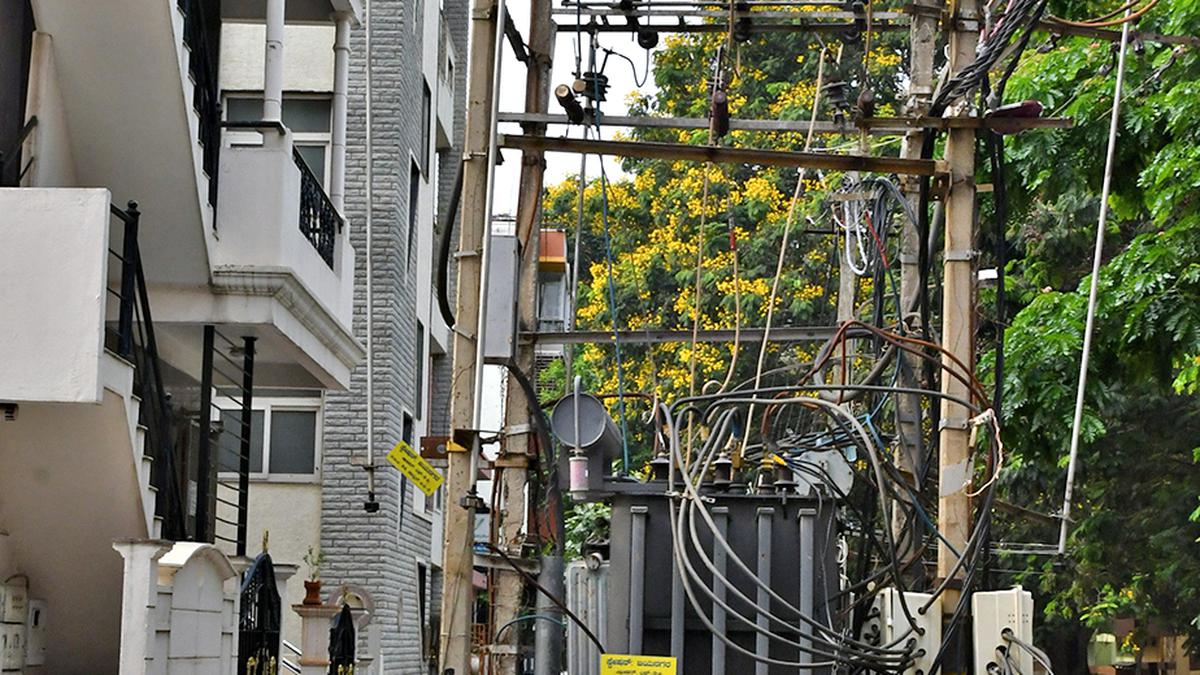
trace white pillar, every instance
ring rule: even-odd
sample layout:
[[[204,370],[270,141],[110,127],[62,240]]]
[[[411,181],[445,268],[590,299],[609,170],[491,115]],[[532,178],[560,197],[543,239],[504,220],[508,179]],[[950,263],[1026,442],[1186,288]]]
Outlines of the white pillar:
[[[266,10],[263,109],[263,121],[281,121],[283,85],[283,43],[286,0],[266,0]]]
[[[336,33],[334,48],[334,72],[331,141],[332,148],[330,178],[330,198],[334,206],[339,212],[343,212],[345,187],[346,136],[348,101],[348,76],[350,57],[350,39],[351,15],[347,12],[340,12],[335,15]]]
[[[151,646],[152,620],[157,600],[158,560],[172,548],[170,542],[158,540],[129,540],[113,542],[113,548],[121,554],[124,560],[120,649],[120,672],[132,675],[146,673],[152,651]]]
[[[341,610],[339,605],[300,605],[292,605],[293,610],[301,616],[301,655],[299,663],[303,675],[326,675],[329,665],[328,650],[331,619]]]

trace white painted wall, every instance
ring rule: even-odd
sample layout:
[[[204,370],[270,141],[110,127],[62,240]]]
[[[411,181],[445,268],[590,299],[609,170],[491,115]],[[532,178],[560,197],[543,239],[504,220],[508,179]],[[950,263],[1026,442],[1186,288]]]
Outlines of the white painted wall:
[[[16,188],[0,190],[0,286],[8,291],[0,294],[0,401],[97,402],[101,400],[100,364],[105,312],[109,233],[109,191],[102,189],[71,189]]]
[[[101,404],[22,404],[16,422],[5,422],[0,435],[0,531],[8,532],[8,563],[0,572],[3,577],[19,572],[29,575],[31,596],[47,601],[46,620],[47,636],[46,673],[114,673],[117,669],[122,603],[122,560],[112,549],[113,540],[147,537],[125,399],[107,388]]]
[[[334,24],[324,25],[286,25],[284,32],[284,90],[290,92],[329,92],[333,90],[334,67],[333,49],[335,34]],[[223,22],[221,35],[220,84],[223,89],[233,91],[261,91],[263,87],[265,24],[260,23],[243,23]]]
[[[33,187],[59,187],[76,185],[77,181],[69,131],[54,59],[52,36],[42,32],[35,32],[32,43],[29,84],[25,113],[26,119],[37,118],[39,122],[23,147],[23,157],[33,159],[32,164],[21,185]]]
[[[307,577],[308,571],[302,560],[311,545],[314,550],[320,548],[321,506],[321,491],[319,482],[300,483],[253,480],[250,485],[247,536],[250,550],[255,552],[265,530],[269,532],[269,550],[276,566],[290,564],[299,566],[297,573],[288,582],[283,599],[283,638],[296,645],[300,644],[300,617],[291,609],[291,605],[300,604],[305,594],[303,582]]]
[[[121,628],[121,674],[126,675],[224,675],[234,672],[238,615],[238,577],[229,560],[214,546],[204,543],[133,540],[116,542],[113,546],[124,560],[123,595],[123,612]]]

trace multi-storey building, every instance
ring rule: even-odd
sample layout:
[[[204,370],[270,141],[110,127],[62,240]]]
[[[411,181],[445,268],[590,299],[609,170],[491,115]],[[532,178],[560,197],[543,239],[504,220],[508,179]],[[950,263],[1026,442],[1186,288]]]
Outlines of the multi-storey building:
[[[415,491],[382,458],[394,442],[439,432],[445,427],[445,399],[428,385],[447,378],[447,328],[430,310],[434,228],[439,194],[452,187],[437,159],[448,155],[461,119],[462,70],[454,61],[465,45],[465,2],[375,0],[369,77],[364,5],[358,0],[152,0],[148,1],[0,0],[0,299],[0,618],[6,646],[19,635],[27,672],[167,672],[174,666],[221,673],[237,651],[240,574],[267,539],[281,583],[310,546],[326,553],[323,577],[330,600],[346,598],[370,609],[359,653],[376,672],[414,671],[428,646],[440,548],[438,501]],[[367,511],[367,344],[371,348],[375,512]],[[283,589],[283,637],[298,643],[298,623],[288,605],[300,600],[299,578]]]
[[[348,389],[302,400],[259,397],[264,429],[281,413],[316,410],[321,425],[314,437],[317,461],[303,465],[301,472],[275,471],[268,458],[251,491],[250,538],[268,530],[275,559],[297,563],[310,547],[325,554],[321,577],[330,602],[349,592],[351,602],[370,610],[363,646],[377,672],[414,672],[424,669],[435,645],[441,546],[441,492],[427,498],[384,459],[388,450],[402,439],[417,448],[422,437],[445,434],[450,334],[435,307],[433,284],[438,206],[452,186],[458,159],[452,145],[461,122],[464,72],[458,56],[465,47],[466,2],[373,0],[369,8],[370,46],[366,26],[353,28],[346,37],[350,50],[347,96],[345,211],[351,245],[361,253],[356,266],[354,336],[370,350],[368,358],[351,373]],[[324,147],[321,127],[304,123],[305,116],[328,105],[333,84],[324,66],[336,37],[324,26],[294,26],[284,38],[303,45],[293,58],[285,46],[283,117],[306,129],[298,139],[319,163]],[[221,81],[228,117],[244,107],[254,110],[262,96],[256,61],[235,60],[261,33],[261,25],[224,23]],[[300,626],[294,615],[284,620],[284,639],[298,644]],[[289,587],[293,602],[299,602],[300,584]],[[368,401],[375,411],[368,421]]]

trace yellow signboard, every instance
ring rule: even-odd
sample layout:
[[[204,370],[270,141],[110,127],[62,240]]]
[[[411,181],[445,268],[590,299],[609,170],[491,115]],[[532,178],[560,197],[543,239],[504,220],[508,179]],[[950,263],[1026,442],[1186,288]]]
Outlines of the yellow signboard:
[[[440,487],[444,480],[443,476],[414,450],[408,443],[401,441],[388,453],[387,458],[401,473],[407,477],[429,497]]]
[[[675,657],[608,654],[603,654],[600,658],[601,666],[600,675],[677,675],[677,662]]]

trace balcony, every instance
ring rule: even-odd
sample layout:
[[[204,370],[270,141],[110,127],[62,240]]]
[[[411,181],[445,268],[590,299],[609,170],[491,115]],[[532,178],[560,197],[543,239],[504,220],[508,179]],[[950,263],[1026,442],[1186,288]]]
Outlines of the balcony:
[[[436,97],[436,141],[438,149],[451,148],[454,131],[454,107],[455,81],[457,65],[457,55],[453,40],[444,13],[439,13],[438,51]]]

